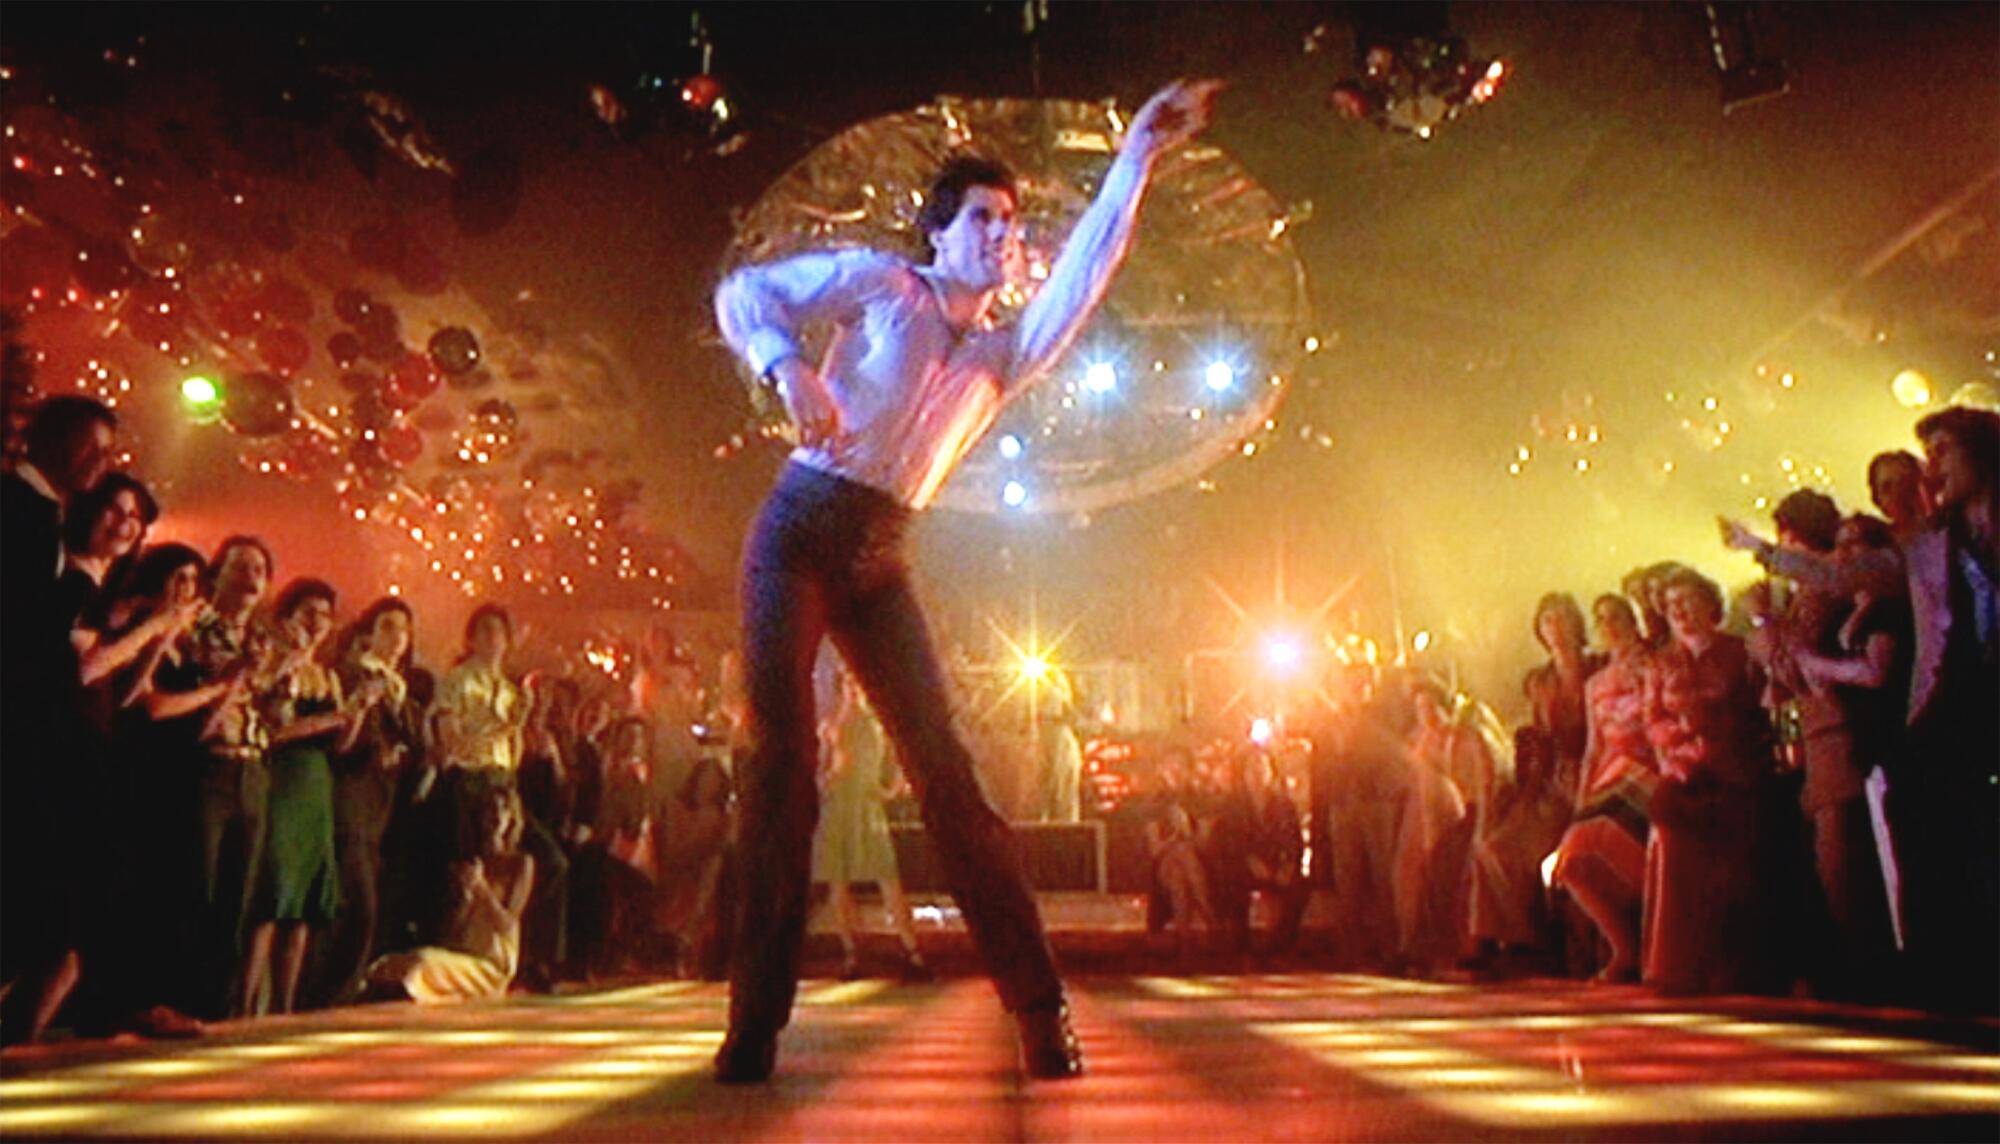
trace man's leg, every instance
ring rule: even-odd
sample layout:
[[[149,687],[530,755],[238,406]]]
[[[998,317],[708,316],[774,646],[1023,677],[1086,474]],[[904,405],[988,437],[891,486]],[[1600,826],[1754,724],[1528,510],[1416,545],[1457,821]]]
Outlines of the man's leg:
[[[906,767],[946,881],[1007,1009],[1016,1013],[1054,1012],[1062,1007],[1063,992],[1011,831],[985,798],[976,781],[972,759],[951,724],[949,693],[919,606],[905,576],[887,577],[856,599],[845,600],[829,619],[833,638],[866,693]]]
[[[737,927],[732,960],[730,1026],[732,1035],[767,1043],[787,1023],[794,999],[809,904],[812,842],[818,814],[815,766],[818,745],[812,677],[814,659],[825,632],[824,607],[818,585],[800,573],[753,567],[745,575],[745,660],[754,746],[737,778],[741,800],[740,863]]]

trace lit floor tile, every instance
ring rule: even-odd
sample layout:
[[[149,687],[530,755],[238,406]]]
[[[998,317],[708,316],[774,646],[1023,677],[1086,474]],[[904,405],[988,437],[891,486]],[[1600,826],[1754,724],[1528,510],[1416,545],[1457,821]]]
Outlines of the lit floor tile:
[[[0,1135],[12,1136],[21,1133],[80,1133],[114,1128],[132,1114],[129,1106],[117,1104],[81,1103],[59,1103],[0,1107]]]
[[[232,1107],[193,1108],[169,1111],[147,1110],[122,1129],[145,1136],[188,1136],[211,1138],[242,1136],[288,1138],[304,1132],[321,1130],[354,1113],[352,1105],[279,1103]]]

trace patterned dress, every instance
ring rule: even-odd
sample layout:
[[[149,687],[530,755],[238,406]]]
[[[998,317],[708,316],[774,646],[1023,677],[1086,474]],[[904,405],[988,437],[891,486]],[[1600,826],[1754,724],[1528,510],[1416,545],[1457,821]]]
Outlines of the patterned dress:
[[[1595,754],[1583,760],[1588,768],[1576,793],[1575,822],[1562,837],[1552,881],[1562,885],[1581,862],[1602,863],[1636,896],[1644,883],[1644,849],[1649,833],[1648,808],[1658,772],[1653,747],[1647,736],[1647,705],[1651,656],[1643,652],[1626,659],[1614,659],[1592,677],[1584,689],[1590,729],[1595,737]]]

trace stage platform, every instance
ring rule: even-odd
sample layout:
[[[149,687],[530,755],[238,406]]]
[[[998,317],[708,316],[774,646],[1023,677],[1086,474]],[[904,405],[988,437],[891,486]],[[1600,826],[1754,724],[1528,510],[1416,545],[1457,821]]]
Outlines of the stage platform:
[[[7,1051],[0,1062],[0,1137],[259,1140],[478,1138],[516,1140],[1633,1140],[1992,1140],[2000,1137],[2000,1025],[1764,998],[1666,1000],[1641,989],[1552,981],[1473,986],[1321,972],[1225,976],[1078,975],[1071,981],[1078,1025],[1091,1072],[1077,1082],[1023,1082],[1015,1067],[1011,1028],[983,980],[957,977],[926,985],[810,980],[770,1086],[730,1090],[708,1078],[727,1002],[722,985],[670,981],[450,1008],[380,1005],[221,1026],[207,1039],[183,1044],[72,1042]]]

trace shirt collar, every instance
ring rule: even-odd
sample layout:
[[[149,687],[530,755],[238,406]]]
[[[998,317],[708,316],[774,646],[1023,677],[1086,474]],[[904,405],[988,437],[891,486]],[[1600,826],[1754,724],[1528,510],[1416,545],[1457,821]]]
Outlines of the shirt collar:
[[[929,265],[917,264],[910,268],[926,286],[939,318],[960,337],[992,330],[996,325],[993,303],[988,305],[978,319],[961,331],[952,325],[945,304],[945,289],[935,269]]]

